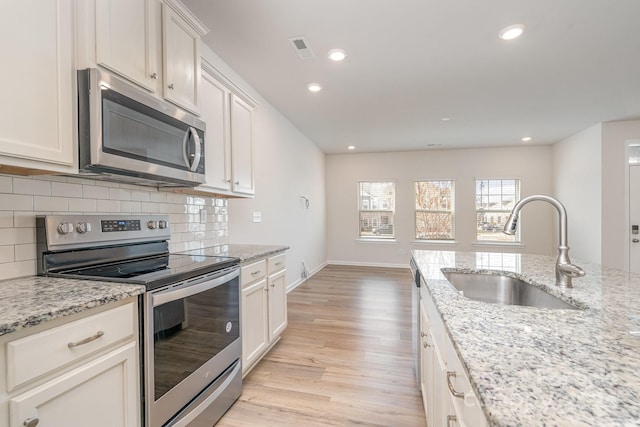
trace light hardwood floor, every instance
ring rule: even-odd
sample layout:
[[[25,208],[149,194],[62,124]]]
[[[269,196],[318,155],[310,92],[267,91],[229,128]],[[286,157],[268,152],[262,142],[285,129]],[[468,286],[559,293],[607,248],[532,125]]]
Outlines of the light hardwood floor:
[[[411,344],[411,277],[409,269],[393,269],[361,267],[327,266],[288,295],[288,326],[280,341],[245,378],[243,394],[219,422],[216,427],[265,426],[400,426],[421,427],[426,425],[422,403],[414,375]]]

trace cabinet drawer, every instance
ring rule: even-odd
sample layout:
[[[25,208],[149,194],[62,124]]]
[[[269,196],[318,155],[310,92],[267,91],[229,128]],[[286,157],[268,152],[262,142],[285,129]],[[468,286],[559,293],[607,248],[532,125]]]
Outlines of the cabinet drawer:
[[[255,281],[266,277],[267,269],[267,265],[266,260],[263,260],[241,267],[241,284],[243,288],[247,285]]]
[[[105,348],[114,343],[133,336],[136,322],[134,304],[131,303],[106,311],[20,339],[7,343],[7,383],[9,391],[30,380],[73,362],[85,356]]]
[[[281,254],[268,258],[267,262],[268,264],[267,266],[269,275],[270,275],[285,268],[286,264],[285,254]]]

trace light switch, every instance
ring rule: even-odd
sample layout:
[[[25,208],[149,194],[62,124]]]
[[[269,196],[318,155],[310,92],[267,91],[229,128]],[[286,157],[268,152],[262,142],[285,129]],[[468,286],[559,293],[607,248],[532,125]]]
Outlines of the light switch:
[[[262,213],[258,211],[254,211],[253,214],[253,221],[254,223],[258,223],[262,222]]]

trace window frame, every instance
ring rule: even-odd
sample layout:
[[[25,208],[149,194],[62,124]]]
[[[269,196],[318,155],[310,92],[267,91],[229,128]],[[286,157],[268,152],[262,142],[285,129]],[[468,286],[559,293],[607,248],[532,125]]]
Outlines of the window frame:
[[[501,205],[504,206],[504,181],[514,181],[515,189],[514,200],[510,203],[514,205],[521,197],[522,180],[519,178],[474,178],[475,214],[475,242],[479,244],[521,244],[521,226],[519,226],[514,236],[508,236],[502,233],[498,227],[499,236],[502,239],[480,238],[480,230],[478,229],[479,221],[478,219],[480,215],[492,214],[496,216],[501,216],[508,217],[513,209],[478,209],[478,199],[485,197],[482,193],[478,194],[478,183],[484,181],[488,183],[492,181],[501,181],[501,193],[500,195]],[[486,196],[488,200],[491,195],[488,191]],[[498,223],[494,225],[503,225],[502,221]],[[483,205],[482,200],[479,205]],[[497,233],[493,235],[498,235]]]
[[[425,179],[414,181],[413,189],[414,207],[414,237],[416,241],[423,242],[446,242],[450,243],[455,241],[456,236],[455,219],[455,179]],[[450,183],[450,200],[449,198],[450,209],[420,209],[418,206],[418,202],[417,198],[418,194],[418,183],[441,183],[446,182]],[[438,238],[428,237],[430,238],[419,237],[418,232],[418,217],[419,213],[447,213],[450,215],[451,225],[451,230],[450,237],[444,238]]]
[[[361,180],[357,182],[357,201],[358,229],[357,238],[361,240],[370,240],[368,241],[382,240],[387,241],[396,239],[396,229],[394,220],[395,216],[396,192],[396,180]],[[372,198],[363,203],[362,192],[362,184],[390,184],[393,192],[391,200],[375,200]],[[391,224],[391,233],[373,234],[373,229],[384,225]],[[363,234],[363,227],[366,221],[368,224],[366,228],[371,228],[370,234]],[[363,213],[371,213],[367,218],[363,218]],[[369,209],[364,209],[365,203]],[[386,206],[386,209],[381,209],[382,206]],[[377,212],[378,216],[371,216],[376,214]],[[387,221],[382,220],[386,217]],[[376,209],[373,208],[375,204]]]

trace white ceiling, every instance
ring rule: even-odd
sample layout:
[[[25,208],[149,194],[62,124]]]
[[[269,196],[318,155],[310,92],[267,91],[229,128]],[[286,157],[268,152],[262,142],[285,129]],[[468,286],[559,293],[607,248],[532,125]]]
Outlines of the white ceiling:
[[[453,148],[521,145],[522,136],[532,136],[532,144],[551,144],[599,122],[640,118],[640,0],[182,0],[211,29],[204,42],[327,154],[347,152],[347,145],[355,145],[358,152],[421,150],[435,143],[437,148]],[[516,22],[527,26],[523,36],[508,43],[498,38],[499,30]],[[316,57],[301,61],[288,38],[304,36]],[[333,48],[344,48],[349,56],[341,64],[327,60],[327,52]],[[310,82],[318,82],[325,88],[315,95],[305,89]]]

